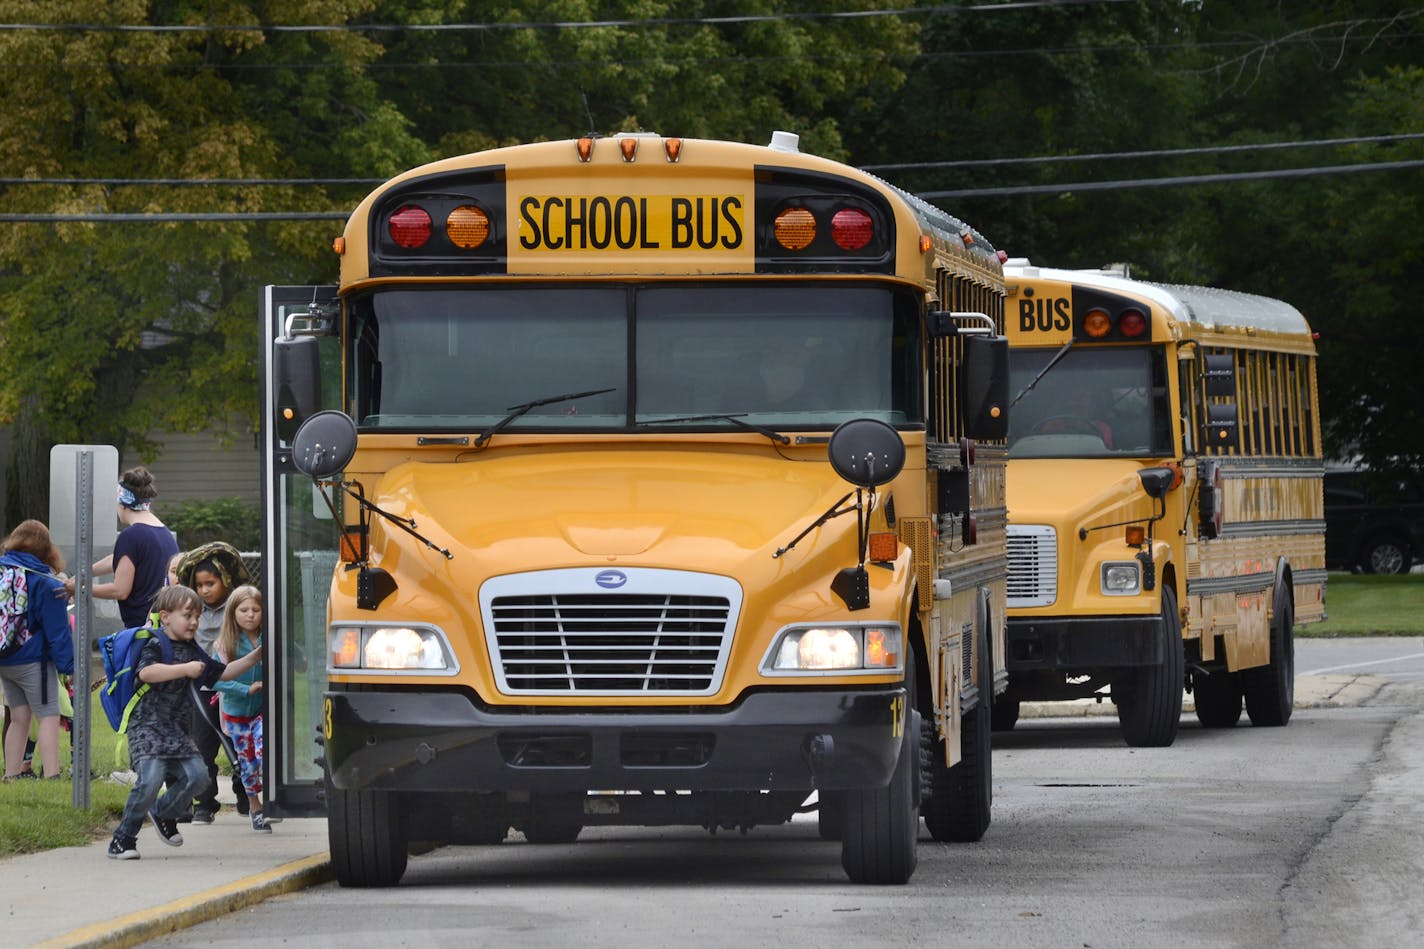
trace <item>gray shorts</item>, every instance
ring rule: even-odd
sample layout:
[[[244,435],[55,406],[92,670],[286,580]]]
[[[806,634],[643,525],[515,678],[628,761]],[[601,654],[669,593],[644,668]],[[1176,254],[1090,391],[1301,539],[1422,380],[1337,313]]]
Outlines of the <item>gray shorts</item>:
[[[53,665],[48,663],[32,662],[13,665],[0,665],[0,680],[3,684],[4,704],[13,708],[29,706],[35,718],[45,718],[59,715],[59,686]],[[42,665],[48,677],[45,693],[48,698],[48,702],[41,702],[41,671]]]

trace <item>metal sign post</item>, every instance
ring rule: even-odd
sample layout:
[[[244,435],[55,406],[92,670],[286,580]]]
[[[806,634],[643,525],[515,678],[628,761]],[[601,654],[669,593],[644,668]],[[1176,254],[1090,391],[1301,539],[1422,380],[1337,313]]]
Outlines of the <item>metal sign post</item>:
[[[90,803],[90,756],[91,666],[92,588],[93,518],[92,505],[80,502],[77,506],[75,523],[76,579],[75,583],[74,684],[72,736],[73,756],[72,766],[73,806],[77,809],[88,810]],[[94,481],[94,452],[83,448],[77,453],[76,498],[88,499],[93,497]]]

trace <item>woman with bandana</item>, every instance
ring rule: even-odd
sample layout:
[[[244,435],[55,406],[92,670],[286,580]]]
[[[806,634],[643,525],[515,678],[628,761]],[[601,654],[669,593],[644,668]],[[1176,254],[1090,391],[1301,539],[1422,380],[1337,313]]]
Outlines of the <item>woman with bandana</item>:
[[[151,510],[151,503],[158,496],[153,476],[143,465],[123,472],[118,483],[118,518],[122,526],[111,555],[95,563],[92,570],[95,577],[113,575],[113,581],[91,584],[93,598],[118,600],[120,615],[125,628],[141,626],[148,622],[151,603],[165,583],[169,561],[179,551],[174,535]],[[74,580],[65,580],[67,594],[73,596]]]

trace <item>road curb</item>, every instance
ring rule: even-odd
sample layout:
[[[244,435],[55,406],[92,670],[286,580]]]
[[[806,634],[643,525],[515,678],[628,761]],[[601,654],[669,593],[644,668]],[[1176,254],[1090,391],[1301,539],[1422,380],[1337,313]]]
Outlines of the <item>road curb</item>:
[[[37,944],[44,949],[58,949],[72,947],[102,947],[106,949],[126,949],[259,903],[269,898],[332,880],[329,855],[322,853],[293,861],[278,867],[156,907],[131,913],[107,922],[90,925]]]
[[[1308,709],[1358,706],[1374,698],[1387,682],[1385,677],[1367,674],[1337,674],[1333,675],[1300,675],[1296,680],[1295,709]],[[1020,708],[1020,719],[1096,717],[1116,715],[1116,708],[1108,698],[1100,701],[1090,698],[1066,701],[1023,702]],[[1192,695],[1184,695],[1183,713],[1191,713],[1195,711]]]

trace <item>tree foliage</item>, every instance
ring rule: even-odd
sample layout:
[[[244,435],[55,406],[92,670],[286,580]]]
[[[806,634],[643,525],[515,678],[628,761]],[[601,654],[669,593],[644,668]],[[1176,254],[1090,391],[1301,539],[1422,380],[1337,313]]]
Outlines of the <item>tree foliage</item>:
[[[870,166],[907,190],[928,191],[1138,179],[1422,157],[1419,140],[1340,147],[1061,160],[1132,152],[1424,132],[1420,11],[1382,0],[1296,5],[1111,3],[1033,7],[973,5],[894,15],[825,16],[891,10],[890,2],[726,0],[516,0],[497,6],[465,0],[156,0],[77,0],[58,6],[33,0],[0,0],[0,23],[81,23],[91,28],[0,30],[0,177],[33,179],[380,178],[436,157],[516,142],[630,129],[764,142],[775,128],[800,132],[804,149]],[[340,222],[10,223],[0,230],[0,423],[12,426],[10,513],[37,509],[33,479],[51,442],[104,442],[144,450],[157,432],[199,430],[235,417],[256,425],[256,299],[263,284],[333,280],[330,241]],[[1411,366],[1424,332],[1409,309],[1421,288],[1421,171],[939,200],[1011,253],[1068,268],[1130,260],[1138,276],[1268,293],[1298,305],[1321,332],[1323,412],[1331,449],[1375,459],[1424,460],[1420,373]],[[366,186],[137,185],[79,182],[0,186],[0,211],[11,213],[281,212],[352,208]],[[118,31],[92,27],[144,25],[225,29]],[[272,29],[303,23],[346,27],[316,32]],[[479,29],[415,29],[428,25],[475,24]]]

